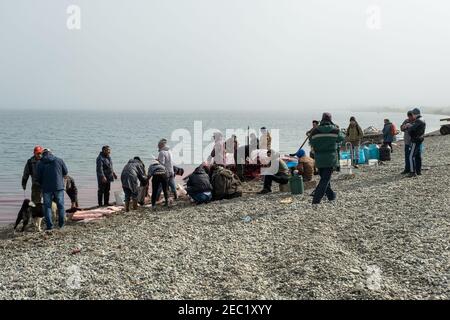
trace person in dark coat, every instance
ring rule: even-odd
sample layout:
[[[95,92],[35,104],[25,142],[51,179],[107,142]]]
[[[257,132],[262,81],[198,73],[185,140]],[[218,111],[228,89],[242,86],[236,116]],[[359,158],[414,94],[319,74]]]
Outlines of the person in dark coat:
[[[37,172],[36,168],[42,156],[42,153],[44,149],[40,146],[35,146],[34,151],[34,155],[28,159],[24,168],[22,179],[22,186],[23,190],[26,190],[27,181],[31,175],[31,201],[36,204],[41,203],[42,195],[42,191],[40,186],[37,180]]]
[[[413,121],[412,125],[408,128],[408,132],[410,136],[411,140],[411,146],[409,158],[410,162],[410,172],[409,177],[414,177],[421,174],[422,164],[422,151],[421,151],[425,133],[426,128],[426,124],[424,121],[418,108],[412,109],[413,117]]]
[[[108,146],[103,146],[101,151],[96,160],[96,169],[98,185],[98,206],[104,206],[102,205],[109,206],[109,201],[111,184],[117,177],[116,173],[114,172],[113,165],[111,158],[111,148]]]
[[[122,187],[125,195],[125,211],[128,212],[130,207],[130,199],[132,202],[132,209],[135,210],[137,209],[139,189],[139,181],[143,185],[147,185],[147,176],[145,172],[145,167],[143,163],[139,157],[133,157],[125,166],[122,171],[121,176]]]
[[[394,125],[389,119],[385,119],[384,122],[384,126],[382,131],[383,135],[383,144],[390,146],[391,152],[393,152],[393,149],[392,142],[395,141],[394,128],[396,127],[393,127]]]
[[[210,202],[212,198],[212,186],[210,182],[210,178],[208,174],[202,165],[197,167],[194,171],[189,177],[187,181],[186,189],[187,193],[197,204],[206,203]]]
[[[45,149],[41,160],[37,166],[37,179],[42,189],[44,202],[44,214],[47,226],[47,230],[52,230],[53,226],[51,210],[52,205],[52,201],[56,201],[59,216],[58,221],[59,227],[62,228],[65,222],[64,199],[64,177],[69,173],[63,160],[54,156],[49,149]]]
[[[411,138],[408,132],[409,127],[411,127],[414,120],[413,112],[408,110],[407,115],[407,119],[405,119],[400,128],[403,133],[404,131],[404,145],[405,165],[404,170],[400,173],[403,174],[409,174],[410,172],[410,161],[409,159],[411,147]]]
[[[169,181],[166,170],[165,166],[161,164],[158,160],[154,159],[151,163],[149,167],[148,174],[148,179],[152,179],[152,191],[151,200],[152,208],[155,209],[156,207],[156,202],[158,194],[158,188],[162,188],[165,200],[165,206],[167,207],[169,206],[168,197],[168,189]]]
[[[310,135],[310,142],[315,151],[315,164],[319,171],[320,180],[316,188],[313,193],[313,204],[319,204],[324,196],[326,195],[329,201],[334,201],[336,198],[336,194],[331,187],[331,177],[334,170],[338,165],[338,155],[339,151],[336,147],[345,140],[345,136],[332,121],[332,117],[330,113],[324,113],[319,126],[312,131]]]

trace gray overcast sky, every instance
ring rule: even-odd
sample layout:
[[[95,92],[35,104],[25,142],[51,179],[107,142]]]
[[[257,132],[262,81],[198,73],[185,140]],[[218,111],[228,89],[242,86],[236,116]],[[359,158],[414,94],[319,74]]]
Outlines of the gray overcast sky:
[[[0,109],[33,108],[183,110],[214,108],[218,109],[251,110],[277,108],[293,109],[423,105],[430,106],[448,106],[450,99],[450,2],[446,0],[344,0],[141,0],[0,0]],[[81,30],[68,30],[66,9],[71,3],[81,7]],[[381,10],[381,30],[367,28],[368,15],[366,11],[370,5],[378,5]]]

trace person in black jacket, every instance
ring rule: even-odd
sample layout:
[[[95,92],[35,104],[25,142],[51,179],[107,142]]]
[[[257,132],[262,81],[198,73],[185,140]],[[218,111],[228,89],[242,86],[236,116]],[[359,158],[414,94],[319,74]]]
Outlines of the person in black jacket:
[[[40,146],[35,146],[34,151],[34,155],[28,159],[24,168],[22,179],[22,186],[23,190],[27,190],[26,189],[27,182],[30,176],[31,178],[31,200],[36,204],[41,203],[42,195],[42,191],[40,186],[37,180],[37,172],[36,168],[42,156],[42,153],[44,149]]]
[[[107,206],[109,205],[110,190],[111,184],[117,177],[117,176],[113,169],[113,164],[110,156],[111,152],[111,148],[108,146],[103,146],[102,150],[96,160],[96,169],[98,185],[98,204],[100,207],[104,205]]]
[[[411,146],[409,159],[410,165],[410,172],[409,177],[414,177],[417,175],[421,175],[422,161],[422,157],[421,150],[424,139],[425,132],[426,128],[426,124],[424,121],[418,108],[412,109],[413,117],[413,121],[412,125],[408,129],[408,133],[411,138]]]
[[[194,171],[189,177],[187,181],[187,185],[186,189],[187,193],[197,204],[210,202],[212,198],[212,186],[210,182],[210,178],[208,174],[202,166],[198,166]]]

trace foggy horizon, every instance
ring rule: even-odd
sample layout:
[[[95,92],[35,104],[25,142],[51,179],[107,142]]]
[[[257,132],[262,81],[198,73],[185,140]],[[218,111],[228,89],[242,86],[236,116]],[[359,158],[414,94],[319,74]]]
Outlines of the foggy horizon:
[[[90,110],[176,112],[204,111],[275,112],[282,110],[349,110],[374,111],[390,108],[406,109],[411,106],[446,108],[450,107],[450,94],[446,87],[450,73],[448,58],[450,54],[450,2],[435,0],[432,7],[425,1],[351,0],[341,3],[325,0],[311,2],[288,0],[275,1],[259,0],[237,1],[201,0],[137,1],[129,2],[105,0],[38,1],[25,0],[20,2],[3,0],[0,4],[0,57],[3,62],[0,81],[0,110]],[[80,8],[80,29],[68,29],[67,22],[72,15],[66,11],[71,4]]]

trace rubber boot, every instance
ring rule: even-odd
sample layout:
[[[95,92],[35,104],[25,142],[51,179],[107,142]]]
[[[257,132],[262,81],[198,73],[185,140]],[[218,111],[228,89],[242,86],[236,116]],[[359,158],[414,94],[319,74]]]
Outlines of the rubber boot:
[[[103,200],[102,202],[103,198],[103,192],[102,194],[99,190],[98,195],[98,206],[101,207],[103,206]]]
[[[133,199],[132,202],[132,210],[137,210],[138,204],[138,203],[137,199]]]
[[[110,195],[109,193],[105,193],[104,196],[104,206],[109,206],[109,199]]]
[[[125,201],[124,203],[125,207],[125,212],[129,212],[130,206],[130,202],[129,201]]]

